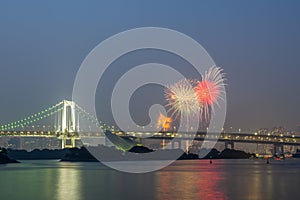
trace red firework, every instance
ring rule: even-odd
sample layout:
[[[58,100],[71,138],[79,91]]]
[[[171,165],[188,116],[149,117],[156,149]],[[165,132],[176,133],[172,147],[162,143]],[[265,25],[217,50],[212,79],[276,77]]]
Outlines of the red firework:
[[[224,88],[224,75],[223,70],[219,67],[214,66],[210,68],[209,68],[202,77],[202,81],[197,84],[194,89],[196,95],[199,103],[201,106],[200,112],[203,117],[207,120],[210,118],[211,112],[214,112],[214,105],[219,105],[218,101],[223,99],[225,93]]]
[[[219,100],[220,91],[219,86],[214,82],[208,80],[204,80],[204,81],[199,82],[197,86],[194,88],[200,104],[201,103],[203,105],[208,105],[210,106],[217,102],[218,98]]]

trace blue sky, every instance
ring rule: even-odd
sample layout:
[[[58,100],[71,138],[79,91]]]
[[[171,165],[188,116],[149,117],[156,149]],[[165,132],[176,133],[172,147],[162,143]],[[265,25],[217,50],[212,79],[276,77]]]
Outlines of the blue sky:
[[[295,125],[300,122],[299,106],[300,98],[299,89],[300,63],[299,59],[300,53],[300,2],[296,1],[179,1],[88,1],[32,1],[0,1],[0,10],[0,124],[12,121],[27,116],[66,98],[71,98],[74,79],[81,63],[87,54],[100,42],[112,35],[128,29],[147,26],[155,26],[169,28],[185,33],[199,42],[210,53],[217,65],[222,66],[227,74],[227,85],[228,107],[226,127],[242,128],[244,130],[253,130],[259,127],[272,127],[278,125],[285,126],[290,129],[296,129]]]

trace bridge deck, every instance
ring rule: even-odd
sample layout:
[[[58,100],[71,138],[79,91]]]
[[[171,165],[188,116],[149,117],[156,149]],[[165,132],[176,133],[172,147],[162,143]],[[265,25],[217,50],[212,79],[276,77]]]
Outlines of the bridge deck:
[[[202,132],[198,132],[197,134],[185,133],[162,132],[154,133],[128,132],[130,133],[119,132],[115,134],[121,137],[139,138],[158,139],[173,140],[171,139],[180,140],[189,140],[193,139],[199,141],[203,141],[203,140],[224,142],[228,141],[242,143],[272,144],[280,144],[289,145],[300,146],[300,136],[292,135],[260,135],[248,133],[225,133],[217,134]],[[58,137],[62,135],[54,131],[1,131],[0,136],[19,137]],[[102,137],[106,136],[102,133],[90,132],[80,132],[80,134],[76,133],[67,133],[68,137],[74,137],[79,139],[79,137]]]

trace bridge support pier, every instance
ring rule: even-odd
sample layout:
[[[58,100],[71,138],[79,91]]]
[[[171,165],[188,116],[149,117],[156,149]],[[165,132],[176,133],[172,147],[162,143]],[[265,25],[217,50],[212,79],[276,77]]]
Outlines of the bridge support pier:
[[[182,148],[181,144],[181,140],[174,140],[176,141],[172,140],[171,141],[171,149],[180,148]],[[177,143],[177,147],[176,145]]]
[[[182,148],[181,140],[178,140],[178,147],[181,148]]]
[[[188,153],[189,153],[189,140],[186,140],[185,143],[185,152]]]
[[[62,142],[62,149],[67,148],[75,148],[76,146],[76,138],[74,137],[63,137],[61,138]],[[68,142],[69,140],[69,144]]]
[[[233,148],[234,150],[234,142],[232,141],[225,141],[225,149],[229,148],[229,144],[232,150]]]
[[[174,149],[175,147],[175,142],[173,141],[171,141],[171,149]]]
[[[165,139],[162,139],[161,144],[162,149],[165,149],[166,145],[166,143]]]
[[[273,153],[274,155],[279,153],[284,154],[284,145],[282,144],[274,144],[273,147]]]

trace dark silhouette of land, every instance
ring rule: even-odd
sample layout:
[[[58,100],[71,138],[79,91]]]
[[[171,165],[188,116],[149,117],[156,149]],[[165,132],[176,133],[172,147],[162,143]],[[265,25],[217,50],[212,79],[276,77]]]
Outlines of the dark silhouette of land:
[[[60,161],[77,162],[98,162],[98,160],[93,156],[90,153],[85,147],[81,147],[80,149],[76,148],[73,148],[69,149],[67,153],[62,157]]]
[[[135,146],[131,148],[128,152],[124,152],[111,147],[101,146],[103,147],[98,148],[99,152],[104,152],[103,155],[107,151],[111,157],[107,158],[103,156],[101,160],[103,161],[128,160],[139,160],[139,154],[144,154],[145,158],[151,160],[161,160],[169,158],[168,156],[173,154],[177,159],[177,155],[181,155],[177,160],[192,160],[199,159],[198,154],[191,153],[189,152],[187,153],[180,149],[166,150],[157,150],[163,156],[159,156],[153,155],[152,157],[153,150],[143,146]],[[212,149],[203,159],[247,159],[256,155],[250,154],[243,151],[238,150],[226,149],[220,152],[216,149]],[[75,149],[70,149],[68,154],[61,161],[85,161],[89,162],[93,161],[97,161],[97,159],[93,157],[90,153],[86,148],[82,147],[81,149],[73,148]]]
[[[9,156],[7,154],[7,150],[4,148],[0,148],[0,164],[16,163],[20,163],[19,162],[13,159],[9,158]]]
[[[55,159],[63,161],[78,162],[99,162],[90,152],[98,154],[98,152],[102,154],[101,161],[115,161],[138,160],[142,159],[140,154],[144,154],[143,159],[156,160],[161,160],[168,159],[172,158],[180,160],[184,160],[199,159],[198,154],[190,153],[191,152],[185,153],[182,149],[164,150],[157,150],[155,151],[144,146],[135,146],[130,149],[126,152],[117,149],[113,147],[100,146],[96,147],[89,147],[88,149],[84,147],[78,148],[63,149],[51,150],[47,149],[41,150],[36,149],[30,152],[23,150],[19,150],[3,149],[1,155],[4,161],[6,157],[6,162],[8,162],[11,157],[11,162],[16,161],[12,159],[21,160],[48,159]],[[206,156],[200,159],[246,159],[255,156],[240,150],[225,149],[220,152],[215,149],[211,149]],[[178,159],[178,155],[180,156]]]
[[[246,153],[246,152],[240,150],[228,149],[224,149],[221,153],[220,151],[219,158],[222,159],[242,159],[246,158],[255,157],[255,154]]]
[[[53,150],[45,149],[41,150],[37,149],[34,150],[29,152],[25,150],[16,150],[8,149],[7,152],[8,156],[14,159],[21,160],[29,160],[48,159],[60,159],[64,157],[70,150],[68,149],[59,149]]]
[[[134,153],[146,153],[153,152],[153,150],[143,146],[135,146],[133,147],[129,150],[127,151]]]
[[[199,159],[247,159],[253,157],[255,157],[255,154],[246,153],[246,152],[238,150],[230,149],[224,149],[224,150],[220,152],[216,149],[212,148],[207,155],[202,158],[199,158],[198,154],[188,153],[184,152],[181,157],[178,158],[178,160]]]
[[[296,153],[295,152],[292,156],[295,158],[300,158],[300,150],[298,149],[297,148]]]

